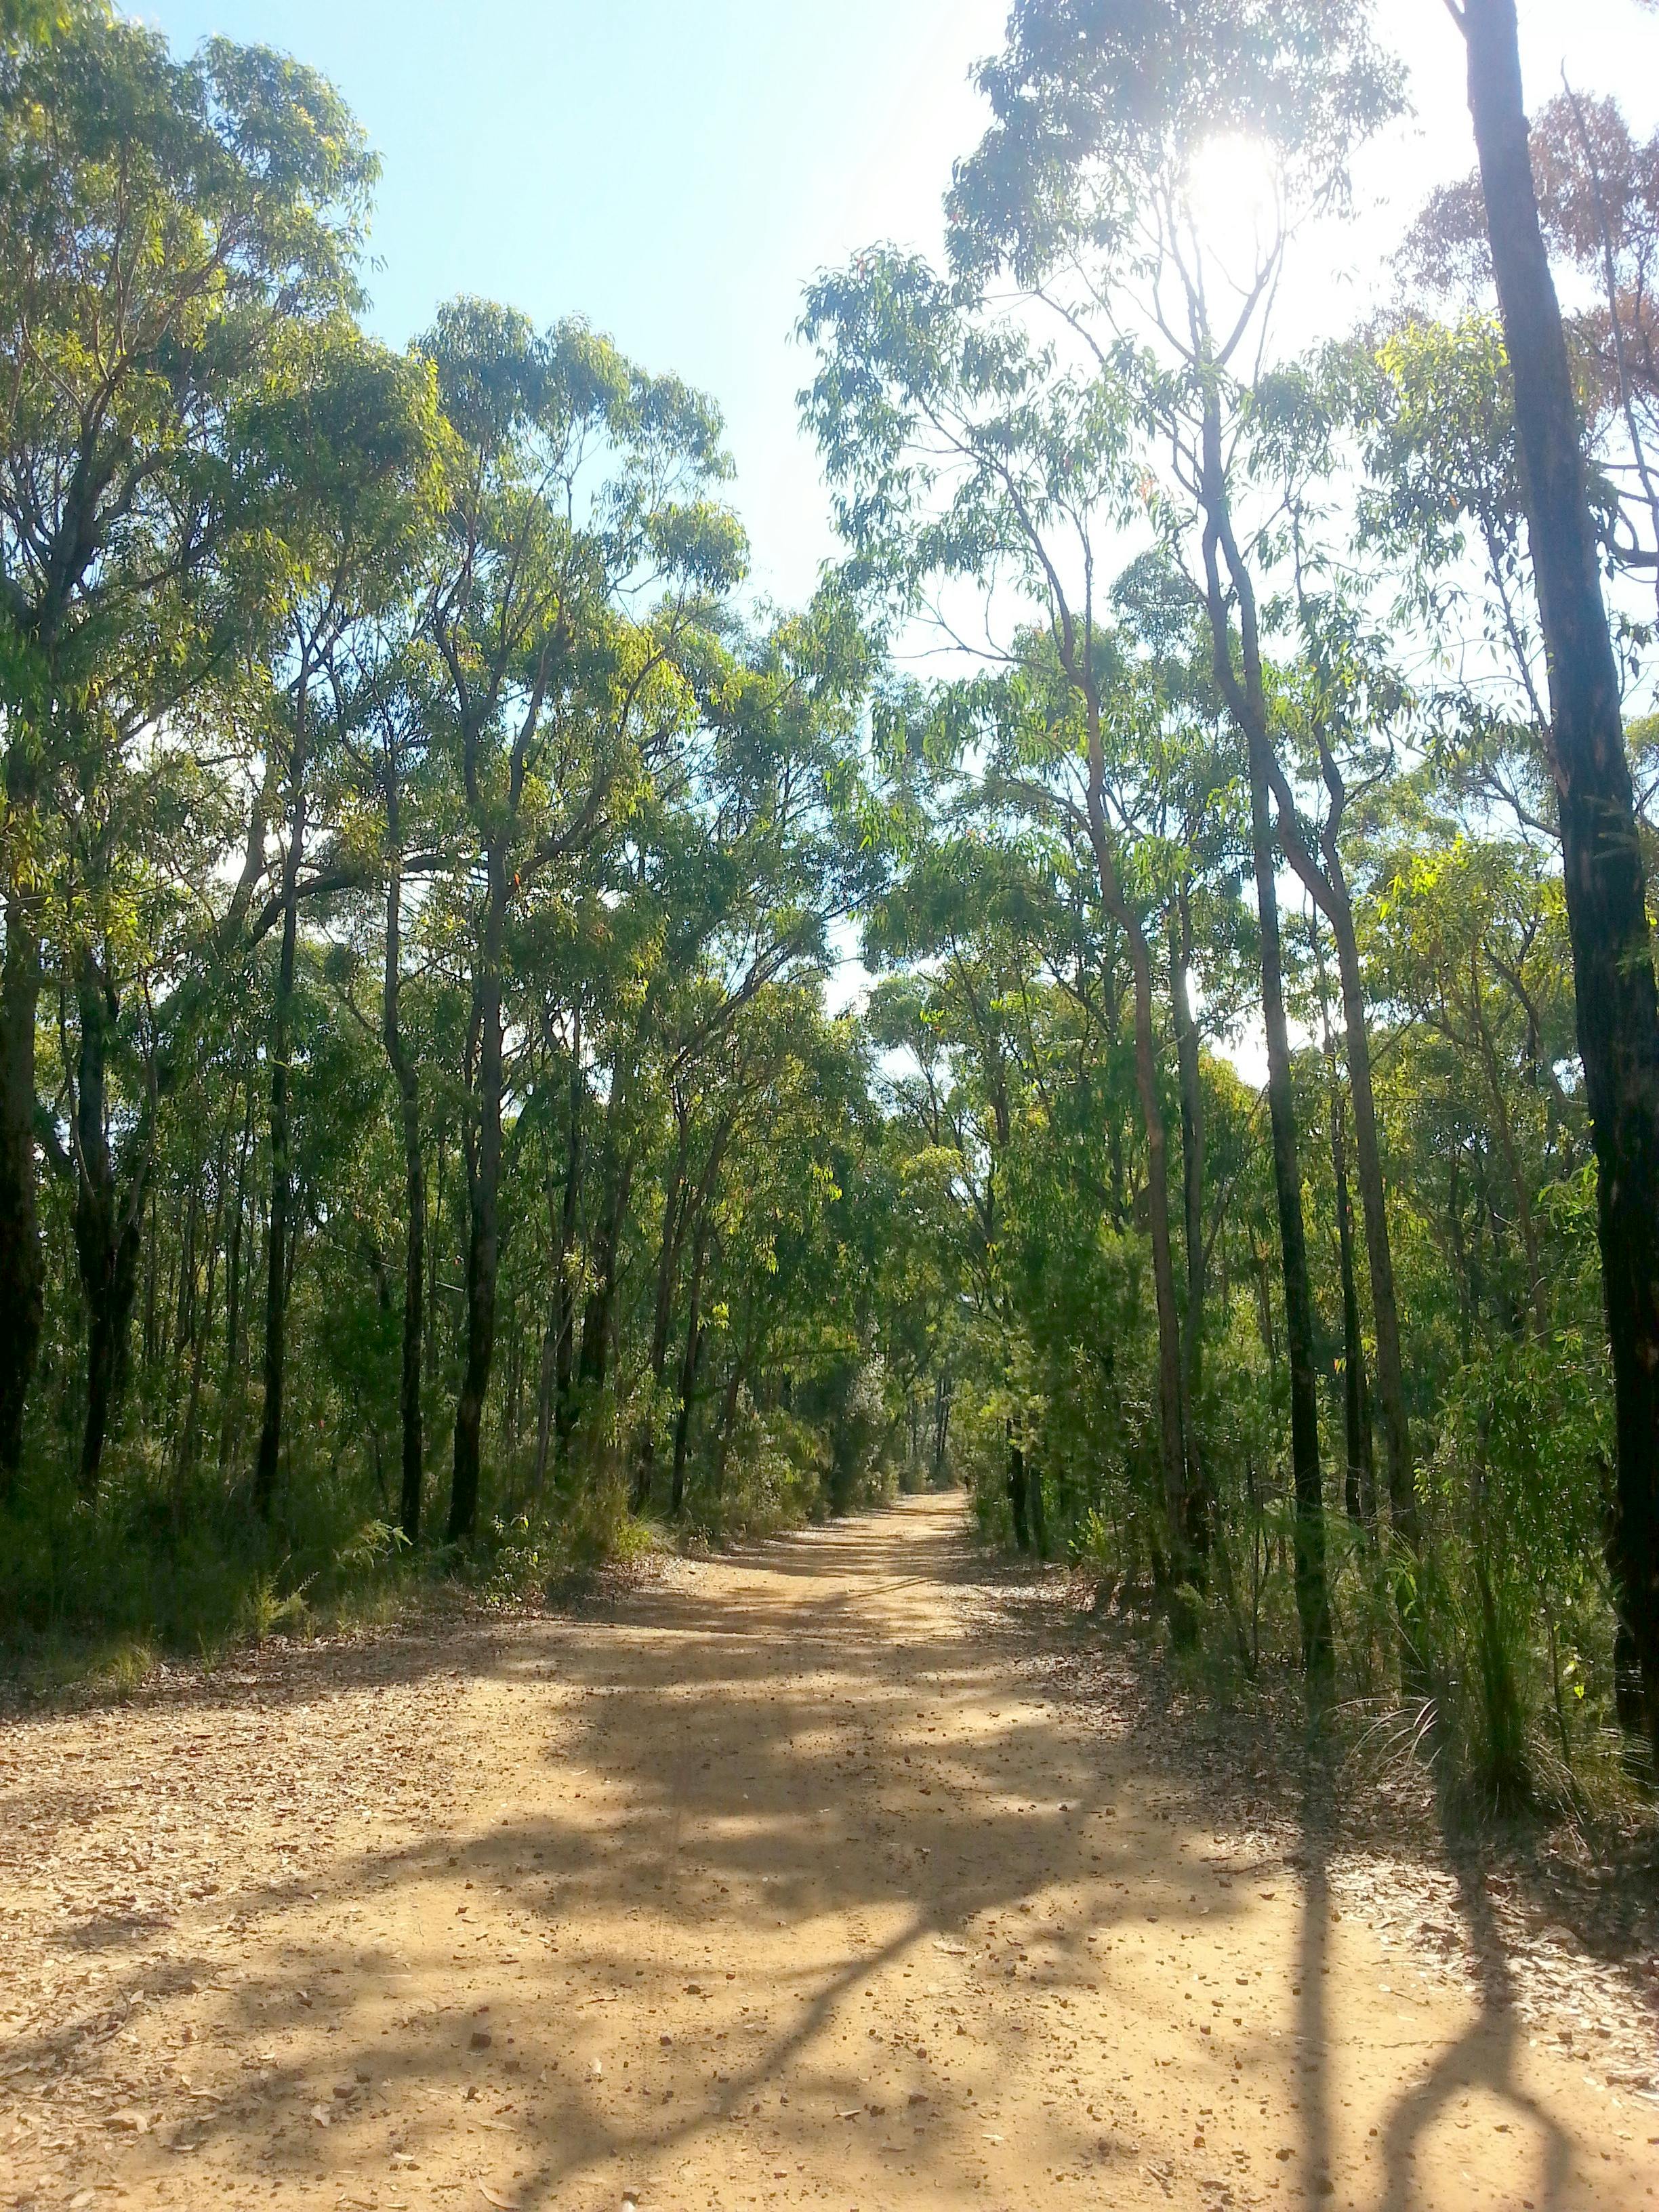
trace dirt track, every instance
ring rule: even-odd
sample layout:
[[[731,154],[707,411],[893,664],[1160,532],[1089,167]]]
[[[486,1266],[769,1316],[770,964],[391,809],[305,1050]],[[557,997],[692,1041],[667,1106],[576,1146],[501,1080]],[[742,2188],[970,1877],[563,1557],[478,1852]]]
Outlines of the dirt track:
[[[673,1574],[595,1615],[298,1658],[173,1701],[13,1725],[0,1748],[0,2205],[549,2208],[839,2207],[1238,2206],[1638,2208],[1659,2193],[1659,2103],[1593,2071],[1511,2005],[1500,1972],[1450,1973],[1367,1919],[1317,1847],[1286,1856],[1216,1824],[1224,1815],[1079,1709],[1048,1698],[1018,1637],[976,1603],[957,1501],[927,1500]]]

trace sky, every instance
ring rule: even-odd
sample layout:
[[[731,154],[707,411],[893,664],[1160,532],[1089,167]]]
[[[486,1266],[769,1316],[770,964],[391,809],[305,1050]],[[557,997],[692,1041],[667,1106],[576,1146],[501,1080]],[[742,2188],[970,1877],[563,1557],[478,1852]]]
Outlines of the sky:
[[[185,48],[212,32],[277,46],[323,70],[356,109],[383,162],[373,239],[373,326],[399,345],[426,327],[437,304],[463,290],[501,299],[543,322],[579,312],[649,369],[680,374],[720,403],[738,466],[735,499],[751,537],[756,591],[786,605],[805,598],[833,548],[816,458],[796,426],[795,398],[809,364],[791,335],[805,282],[877,239],[936,250],[951,161],[977,141],[984,111],[969,80],[973,62],[1000,46],[1006,0],[153,0],[133,9]],[[1473,166],[1458,36],[1440,0],[1378,0],[1378,23],[1409,64],[1417,115],[1368,155],[1358,181],[1366,217],[1339,242],[1310,257],[1299,289],[1282,303],[1292,321],[1341,329],[1358,314],[1367,282],[1430,183]],[[1659,120],[1659,20],[1629,0],[1522,0],[1529,100],[1538,106],[1559,88],[1564,62],[1579,90],[1620,92],[1636,121]]]

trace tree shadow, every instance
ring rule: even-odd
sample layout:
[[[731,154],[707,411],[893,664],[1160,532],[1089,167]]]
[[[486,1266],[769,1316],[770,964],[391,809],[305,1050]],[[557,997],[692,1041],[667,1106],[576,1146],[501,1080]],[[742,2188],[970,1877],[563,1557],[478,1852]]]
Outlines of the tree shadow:
[[[507,1696],[557,1684],[533,1746],[502,1741],[488,1814],[392,1845],[345,1850],[331,1869],[248,1878],[214,1904],[249,1940],[253,1962],[231,1978],[185,1926],[166,1972],[120,1964],[102,1992],[112,2021],[146,1988],[161,2006],[210,1996],[216,2047],[248,2063],[179,2136],[196,2203],[259,2140],[264,2174],[312,2190],[396,2146],[426,2174],[458,2151],[514,2165],[511,2202],[542,2212],[606,2174],[644,2183],[725,2130],[736,2161],[884,2172],[858,2203],[927,2202],[983,2157],[980,2108],[1085,2004],[1100,2008],[1117,2039],[1174,2039],[1167,2022],[1110,2015],[1099,1943],[1143,1938],[1154,1911],[1173,1951],[1202,1927],[1224,1948],[1243,1893],[1200,1886],[1193,1856],[1226,1810],[1217,1792],[1165,1763],[1115,1760],[1054,1711],[1030,1664],[1046,1647],[1041,1624],[1012,1613],[941,1625],[940,1582],[999,1587],[996,1569],[939,1528],[881,1516],[751,1547],[721,1562],[748,1577],[742,1605],[668,1583],[479,1643],[381,1655],[388,1680],[461,1664]],[[1480,2018],[1391,2104],[1382,2136],[1387,2212],[1411,2212],[1413,2158],[1460,2088],[1486,2086],[1544,2131],[1550,2206],[1563,2201],[1567,2138],[1515,2083],[1517,2036],[1502,1942],[1472,1877],[1463,1908],[1484,1966]],[[1330,2100],[1331,1775],[1311,1758],[1300,1769],[1301,1921],[1291,1956],[1304,2172],[1317,2189],[1339,2155]],[[1154,2138],[1108,2095],[1119,2069],[1101,2057],[1090,2092],[1044,2115],[1045,2157],[1107,2181],[1171,2131],[1160,2113]],[[93,2038],[74,2026],[15,2041],[7,2057],[62,2072],[82,2063]],[[938,2027],[901,2039],[905,1971],[939,1976]],[[1168,2063],[1169,2099],[1219,2076],[1216,2053],[1182,2049]],[[1233,2041],[1238,2064],[1280,2064],[1264,2017]],[[408,1978],[444,1989],[441,2008],[413,2002]],[[769,1950],[749,1939],[775,1923],[787,1931]]]

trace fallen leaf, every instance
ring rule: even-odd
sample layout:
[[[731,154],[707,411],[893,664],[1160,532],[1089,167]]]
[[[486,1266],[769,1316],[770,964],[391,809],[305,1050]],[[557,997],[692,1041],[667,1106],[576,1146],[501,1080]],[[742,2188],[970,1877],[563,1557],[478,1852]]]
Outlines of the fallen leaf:
[[[509,2197],[496,2191],[487,2185],[479,2183],[480,2194],[490,2204],[500,2209],[500,2212],[519,2212],[518,2200]]]

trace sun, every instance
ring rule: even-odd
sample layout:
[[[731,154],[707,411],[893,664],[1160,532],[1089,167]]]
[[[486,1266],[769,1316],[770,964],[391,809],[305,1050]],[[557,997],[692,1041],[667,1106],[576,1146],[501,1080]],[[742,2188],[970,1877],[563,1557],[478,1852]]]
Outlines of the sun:
[[[1279,180],[1266,143],[1243,134],[1230,133],[1213,136],[1198,147],[1188,167],[1185,186],[1186,215],[1200,250],[1236,284],[1243,287],[1253,283],[1261,265],[1277,243],[1282,216]]]

